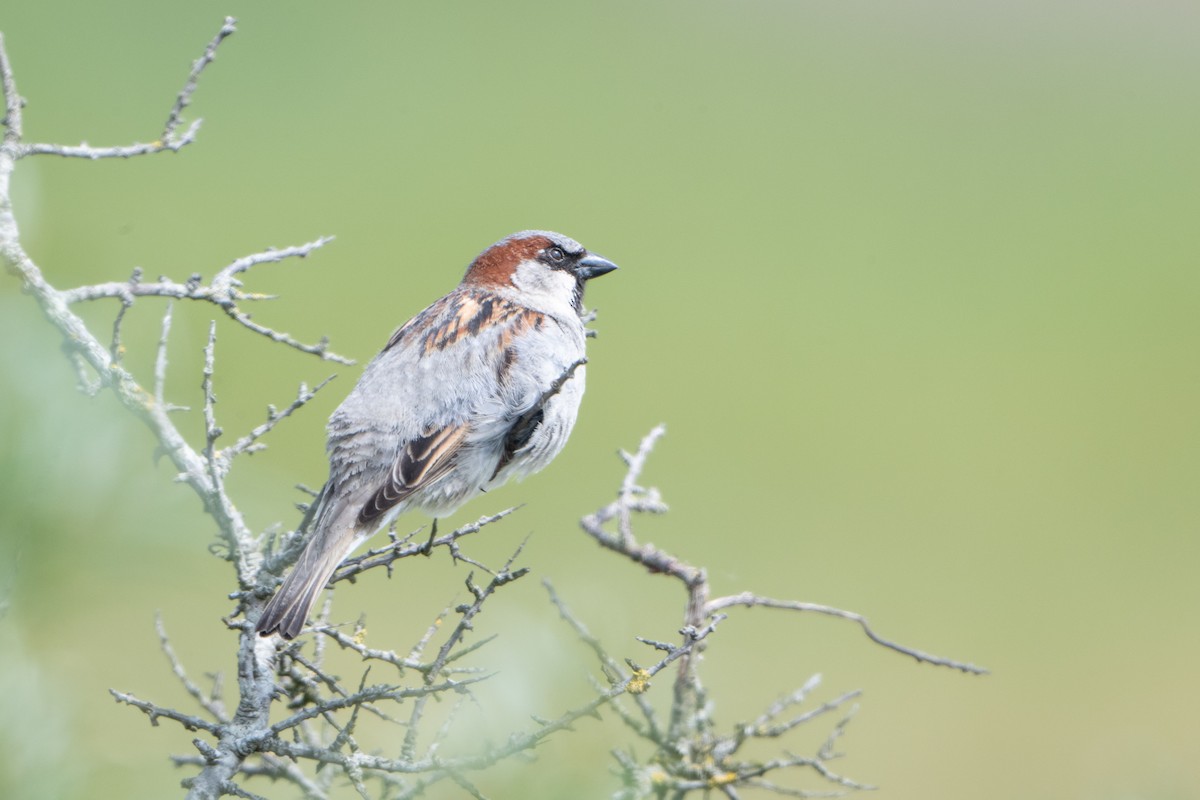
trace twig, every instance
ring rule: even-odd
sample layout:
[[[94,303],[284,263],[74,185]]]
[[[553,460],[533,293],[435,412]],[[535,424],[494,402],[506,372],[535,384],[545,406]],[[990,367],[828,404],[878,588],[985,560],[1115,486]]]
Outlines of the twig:
[[[25,156],[46,154],[89,159],[123,157],[180,149],[193,141],[200,122],[184,123],[182,114],[194,95],[199,77],[214,58],[220,43],[236,29],[230,17],[196,62],[166,119],[160,141],[113,148],[23,143],[22,104],[9,58],[0,38],[0,87],[3,91],[6,129],[0,148],[0,258],[62,336],[64,350],[80,371],[80,383],[89,392],[110,387],[121,404],[149,427],[158,440],[158,451],[169,458],[181,480],[195,491],[214,521],[238,573],[241,603],[251,602],[262,558],[256,538],[225,491],[223,479],[231,457],[251,450],[279,419],[258,427],[223,454],[214,445],[221,433],[215,415],[214,366],[215,328],[210,328],[203,379],[205,446],[192,447],[168,415],[177,408],[166,402],[167,348],[174,307],[165,310],[154,362],[153,384],[148,391],[123,364],[122,322],[136,298],[150,296],[212,303],[242,326],[273,341],[327,359],[351,363],[329,350],[327,341],[309,345],[252,321],[238,304],[267,297],[242,291],[240,277],[254,265],[305,256],[328,241],[322,238],[301,246],[266,251],[241,258],[218,271],[210,287],[195,276],[185,283],[145,282],[138,270],[128,281],[80,287],[63,292],[51,284],[22,246],[10,196],[11,176],[17,161]],[[255,743],[270,732],[269,709],[276,689],[265,644],[247,627],[231,623],[238,631],[238,705],[229,719],[218,698],[218,687],[207,698],[190,679],[159,625],[160,639],[174,672],[186,689],[216,721],[206,720],[113,691],[115,699],[144,711],[155,724],[162,717],[214,736],[216,745],[197,739],[195,743],[204,765],[194,777],[186,779],[189,799],[206,800],[225,794],[253,796],[233,783],[248,755],[259,749]],[[109,342],[102,342],[73,310],[71,304],[106,297],[120,300]],[[289,767],[277,767],[277,773],[300,785],[310,797],[324,796],[324,791]]]
[[[173,672],[185,689],[197,702],[201,707],[219,723],[227,723],[229,719],[222,703],[214,696],[206,696],[200,689],[189,677],[171,645],[160,613],[155,614],[155,627],[160,641],[160,645],[170,664]]]
[[[123,309],[128,309],[137,297],[159,297],[207,302],[217,306],[233,321],[259,335],[302,352],[347,365],[353,365],[355,361],[329,349],[329,342],[324,338],[314,344],[306,344],[285,333],[257,323],[237,305],[243,301],[259,301],[275,299],[269,295],[244,292],[237,276],[260,264],[275,263],[291,258],[303,258],[332,241],[333,237],[325,236],[301,245],[269,249],[236,260],[219,271],[210,285],[204,285],[199,275],[194,275],[184,284],[161,278],[155,282],[143,282],[138,271],[130,281],[93,284],[60,291],[60,295],[68,305],[110,298],[120,299]]]
[[[314,632],[322,633],[340,646],[358,653],[365,660],[381,661],[401,670],[410,669],[426,675],[435,668],[435,664],[422,662],[416,658],[403,658],[393,651],[370,648],[358,641],[356,637],[349,636],[334,627],[326,625],[314,626]],[[457,670],[448,669],[449,665],[482,648],[495,639],[496,635],[483,637],[478,641],[460,648],[446,658],[442,666],[442,672],[446,674],[467,674],[479,672],[479,668],[464,668]]]
[[[203,451],[207,477],[213,489],[206,501],[209,512],[221,518],[233,518],[238,513],[225,490],[226,462],[215,447],[216,440],[223,435],[223,430],[216,422],[215,406],[217,401],[213,385],[215,365],[216,321],[210,323],[209,336],[204,352],[204,363],[201,386],[204,398],[203,413],[205,428],[205,443]],[[219,531],[229,550],[228,559],[236,565],[243,590],[253,584],[257,577],[258,557],[254,537],[248,534],[243,535],[222,526]]]
[[[506,517],[518,509],[520,506],[508,508],[495,514],[482,517],[447,534],[435,538],[432,542],[411,543],[407,539],[393,542],[387,546],[369,550],[361,555],[347,559],[343,562],[330,580],[330,584],[353,578],[375,568],[388,567],[399,559],[427,553],[429,549],[443,546],[451,548],[462,538],[478,532],[485,527]]]
[[[0,88],[3,92],[5,111],[4,124],[6,129],[3,139],[3,144],[6,151],[15,156],[14,149],[21,141],[23,134],[22,109],[24,102],[18,93],[12,68],[8,58],[2,32],[0,35]],[[4,186],[3,197],[8,198],[7,186]]]
[[[165,398],[165,386],[168,361],[167,354],[168,341],[173,317],[173,303],[168,303],[162,319],[161,331],[156,353],[154,376],[154,398],[157,406],[165,410],[177,410],[177,406],[168,408]]]
[[[337,376],[331,375],[310,390],[304,383],[300,385],[296,399],[281,411],[276,410],[273,406],[269,407],[267,421],[254,428],[234,444],[218,453],[225,471],[230,468],[233,459],[240,454],[254,452],[264,447],[258,440],[271,431],[277,425],[313,399],[317,393],[332,381]]]
[[[450,680],[414,687],[401,687],[385,685],[372,686],[343,697],[324,699],[319,703],[297,712],[270,727],[271,734],[278,734],[308,720],[342,709],[353,709],[366,703],[383,700],[400,701],[408,699],[421,699],[451,691],[461,691],[472,685],[488,679],[489,675],[481,675],[460,680]]]
[[[764,762],[738,760],[736,756],[747,741],[780,738],[796,728],[846,704],[860,694],[854,690],[781,721],[782,713],[803,703],[819,682],[817,675],[796,691],[772,704],[751,723],[738,725],[727,735],[717,735],[707,710],[706,693],[700,680],[694,652],[724,615],[723,611],[734,606],[764,606],[823,613],[858,622],[872,641],[927,663],[948,666],[968,672],[984,672],[981,668],[917,651],[878,636],[860,615],[817,604],[775,600],[748,593],[708,600],[709,586],[706,571],[636,538],[632,520],[636,513],[662,513],[667,509],[656,489],[638,485],[648,456],[665,429],[658,425],[642,440],[635,454],[621,453],[627,469],[616,500],[581,520],[581,528],[602,546],[652,571],[678,580],[686,591],[682,646],[638,637],[640,641],[679,657],[669,724],[664,731],[623,716],[633,731],[657,744],[652,776],[632,757],[618,756],[628,786],[636,786],[649,780],[658,796],[680,798],[691,792],[715,793],[736,799],[739,787],[752,787],[790,796],[813,796],[810,792],[788,789],[762,779],[771,772],[798,767],[810,768],[827,781],[849,790],[871,788],[832,771],[825,762],[835,758],[831,745],[840,736],[853,711],[835,726],[821,749],[812,758],[790,755]],[[554,603],[600,659],[606,675],[620,674],[620,667],[555,598]],[[644,796],[632,790],[618,795],[624,799]],[[653,722],[652,713],[643,711],[645,718]],[[615,532],[605,526],[616,520]]]
[[[909,656],[920,662],[947,667],[971,674],[988,674],[988,669],[968,663],[937,656],[894,642],[879,635],[870,626],[866,618],[857,613],[820,604],[797,601],[779,600],[761,596],[748,592],[717,598],[707,604],[705,612],[710,613],[736,606],[751,608],[762,607],[822,614],[848,620],[858,624],[870,640],[884,647]]]
[[[110,352],[114,363],[119,364],[123,357],[123,346],[120,339],[120,331],[122,323],[126,314],[133,304],[133,299],[123,299],[113,322]],[[141,280],[141,268],[135,268],[128,283],[135,285]]]
[[[513,564],[523,549],[523,542],[509,558],[501,570],[495,573],[487,585],[480,587],[473,583],[473,574],[468,574],[465,582],[468,589],[475,598],[473,603],[457,608],[461,618],[439,649],[429,669],[424,675],[425,684],[430,685],[439,678],[457,644],[473,627],[473,621],[481,612],[486,601],[499,589],[519,579],[528,573],[528,568],[512,569]],[[403,758],[414,759],[419,727],[429,695],[418,697],[410,714],[409,725],[401,750]]]
[[[639,544],[633,536],[629,520],[634,512],[663,513],[666,509],[656,490],[640,488],[637,483],[648,455],[666,429],[660,424],[645,437],[634,455],[620,453],[628,468],[617,500],[581,520],[582,528],[604,547],[619,553],[657,573],[667,574],[681,580],[688,588],[691,608],[690,625],[732,606],[759,606],[825,614],[856,622],[873,642],[925,663],[948,667],[972,674],[986,674],[987,670],[972,664],[932,655],[881,637],[870,627],[863,615],[820,604],[772,599],[746,592],[709,601],[704,597],[707,592],[707,578],[703,570],[692,566],[650,544]],[[619,535],[613,535],[603,528],[604,524],[615,517],[619,520]]]
[[[203,730],[213,734],[218,734],[222,726],[193,715],[184,714],[173,709],[162,707],[146,701],[141,700],[129,694],[110,689],[109,693],[119,702],[135,707],[144,712],[149,718],[152,725],[157,726],[159,718],[166,718],[179,723],[189,730]]]
[[[161,136],[155,141],[124,146],[106,147],[92,147],[85,142],[77,146],[68,146],[45,143],[33,143],[21,145],[17,153],[17,158],[33,155],[47,155],[94,160],[108,158],[127,158],[167,151],[176,152],[194,141],[201,123],[200,119],[195,120],[181,135],[177,135],[177,130],[182,121],[182,113],[189,104],[198,84],[198,79],[205,68],[215,59],[217,49],[222,42],[236,31],[236,20],[232,17],[227,17],[218,33],[205,49],[201,57],[193,63],[193,67],[183,88],[178,95],[165,123]]]
[[[621,485],[619,495],[623,498],[631,498],[637,489],[636,483],[644,469],[647,458],[659,440],[666,432],[666,425],[661,423],[656,426],[642,439],[636,452],[632,456],[622,450],[619,454],[627,466],[627,471]]]
[[[628,681],[630,676],[625,672],[617,661],[609,655],[599,640],[591,634],[587,628],[570,609],[557,593],[550,581],[543,579],[543,584],[560,616],[574,631],[579,639],[594,653],[611,685]],[[633,699],[642,715],[644,723],[638,721],[617,703],[613,703],[612,707],[626,725],[638,735],[660,746],[666,742],[657,714],[645,692],[632,693]]]
[[[179,94],[169,114],[161,137],[162,141],[167,142],[171,141],[182,119],[183,110],[190,104],[191,97],[197,87],[199,78],[203,70],[215,60],[217,49],[224,39],[236,32],[236,20],[232,17],[226,17],[223,25],[214,38],[205,49],[200,58],[195,61],[184,87]]]

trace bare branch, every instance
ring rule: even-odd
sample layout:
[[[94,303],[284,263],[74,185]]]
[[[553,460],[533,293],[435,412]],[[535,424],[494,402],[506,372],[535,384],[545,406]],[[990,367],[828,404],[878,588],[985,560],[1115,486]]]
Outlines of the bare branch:
[[[401,671],[410,669],[426,675],[434,669],[434,664],[421,662],[417,657],[402,657],[393,651],[370,648],[361,642],[357,636],[349,636],[334,627],[326,625],[319,625],[314,628],[315,632],[322,633],[343,648],[356,652],[365,660],[381,661],[390,665]],[[445,659],[442,670],[443,674],[469,674],[479,672],[478,668],[449,669],[449,665],[482,648],[495,639],[496,635],[485,637],[474,643],[462,647],[452,653]]]
[[[304,244],[277,249],[272,248],[237,259],[218,272],[211,283],[214,293],[233,295],[234,291],[242,285],[238,277],[255,266],[268,263],[277,263],[289,258],[305,258],[313,251],[333,241],[333,236],[325,236]]]
[[[631,455],[621,450],[620,455],[628,467],[626,475],[622,482],[620,490],[620,497],[632,497],[637,489],[636,483],[644,469],[647,458],[659,440],[666,432],[666,425],[660,423],[651,430],[642,440],[635,454]]]
[[[638,513],[662,513],[667,509],[656,490],[638,485],[648,456],[665,429],[659,425],[646,436],[634,454],[620,453],[628,468],[616,500],[581,520],[582,529],[602,546],[654,572],[677,579],[685,589],[683,645],[639,637],[640,641],[680,659],[666,730],[642,723],[626,714],[622,718],[635,733],[656,743],[655,758],[644,767],[631,757],[618,756],[627,786],[652,785],[657,796],[680,798],[691,792],[716,792],[728,798],[738,798],[738,787],[753,787],[788,796],[828,796],[784,787],[763,779],[769,773],[797,768],[811,769],[824,780],[848,790],[871,788],[832,771],[826,762],[836,757],[831,744],[841,735],[850,715],[837,724],[824,745],[812,758],[788,754],[766,762],[739,760],[738,753],[748,740],[779,739],[798,727],[845,705],[860,694],[855,690],[782,720],[782,714],[804,703],[820,679],[814,676],[801,688],[772,704],[751,723],[736,725],[730,734],[718,734],[709,715],[705,692],[692,651],[699,648],[729,607],[758,605],[824,613],[858,622],[873,641],[928,663],[949,666],[969,672],[983,672],[980,668],[923,653],[879,637],[860,615],[814,604],[773,600],[748,593],[710,600],[707,572],[649,544],[639,543],[633,532],[633,516]],[[622,673],[600,644],[555,601],[564,617],[601,660],[606,676]],[[631,789],[618,796],[629,798],[648,796],[649,792]],[[604,526],[615,520],[615,532]],[[642,713],[653,724],[652,711]]]
[[[487,679],[490,675],[481,675],[475,677],[458,680],[446,680],[442,682],[407,688],[387,685],[372,686],[343,697],[326,699],[290,716],[270,727],[270,732],[276,735],[293,727],[304,721],[316,718],[331,712],[343,709],[354,709],[366,703],[383,700],[400,701],[408,699],[423,699],[450,691],[462,691],[467,687]]]
[[[487,585],[481,588],[473,583],[473,574],[468,574],[465,583],[475,599],[472,604],[459,606],[460,620],[440,648],[424,678],[427,686],[437,680],[448,663],[452,652],[468,631],[473,630],[473,621],[481,612],[486,601],[499,589],[519,579],[528,573],[528,568],[512,569],[513,564],[523,549],[523,543],[511,556],[500,571],[495,573]],[[418,698],[414,703],[401,751],[404,758],[412,760],[415,756],[416,744],[419,733],[419,726],[429,695]]]
[[[520,507],[511,507],[495,514],[482,517],[445,535],[434,538],[431,542],[412,543],[409,536],[401,540],[394,540],[387,546],[371,549],[359,556],[346,559],[337,570],[330,581],[331,585],[357,576],[374,568],[389,567],[397,560],[420,554],[425,556],[431,548],[444,546],[448,548],[454,547],[459,539],[477,533],[486,526],[502,519],[516,511]]]
[[[653,572],[671,575],[689,587],[696,617],[690,619],[690,624],[733,606],[758,606],[819,613],[857,622],[871,640],[885,647],[910,656],[920,662],[949,667],[971,674],[987,674],[986,669],[970,664],[929,654],[884,638],[875,633],[862,615],[820,604],[772,599],[748,592],[706,601],[707,578],[704,572],[649,544],[638,544],[629,526],[633,512],[663,513],[666,508],[653,488],[645,489],[637,485],[647,457],[656,442],[666,431],[660,424],[644,438],[635,455],[621,454],[629,467],[617,501],[584,518],[581,522],[583,529],[603,546],[647,567]],[[619,520],[619,535],[611,534],[603,528],[604,523],[615,518]]]
[[[303,352],[348,365],[354,365],[354,361],[328,350],[328,340],[324,338],[314,345],[305,344],[286,334],[258,324],[238,308],[233,299],[241,285],[236,276],[259,264],[277,262],[290,257],[304,258],[312,251],[332,241],[332,237],[323,237],[303,245],[278,249],[271,249],[236,260],[218,273],[211,284],[214,294],[232,298],[226,303],[219,303],[229,316],[243,326],[272,340]],[[265,299],[260,295],[255,299]]]
[[[650,667],[639,670],[639,674],[620,684],[612,687],[609,691],[551,721],[546,721],[533,731],[523,734],[513,734],[505,744],[490,748],[478,754],[452,758],[436,758],[431,755],[416,759],[405,756],[395,759],[357,754],[350,756],[303,744],[289,742],[276,738],[261,743],[264,748],[281,756],[310,759],[325,763],[342,765],[351,757],[362,768],[385,772],[406,773],[457,771],[465,772],[483,769],[505,758],[534,748],[549,736],[559,731],[568,729],[581,718],[594,715],[598,709],[626,691],[643,691],[650,680],[691,650],[685,645]],[[699,633],[695,643],[712,632],[710,628]]]
[[[33,143],[21,145],[17,148],[16,158],[32,155],[46,155],[93,160],[108,158],[128,158],[167,151],[176,152],[194,141],[201,123],[199,119],[191,123],[180,136],[177,132],[182,120],[182,113],[189,104],[194,93],[201,73],[215,59],[217,49],[222,42],[236,31],[236,20],[232,17],[227,17],[218,33],[208,45],[200,58],[193,63],[193,67],[169,114],[160,137],[153,142],[111,147],[93,147],[84,142],[77,146],[70,146],[46,143]],[[16,138],[20,137],[19,129]]]
[[[199,78],[204,69],[215,60],[217,49],[224,39],[236,32],[236,20],[232,17],[226,17],[222,26],[215,37],[208,45],[200,58],[196,60],[186,82],[169,114],[160,139],[165,142],[173,141],[177,129],[181,122],[184,109],[190,104],[191,98],[197,87]]]
[[[154,379],[154,400],[159,407],[166,409],[165,391],[166,375],[168,362],[167,349],[173,314],[173,303],[168,303],[162,319],[161,331],[156,352]]]
[[[132,298],[123,300],[114,320],[112,328],[112,335],[110,349],[110,353],[114,362],[119,364],[123,357],[124,349],[120,337],[120,329],[126,313],[133,305]],[[141,268],[135,268],[129,282],[132,286],[140,282],[141,274]]]
[[[173,672],[187,691],[207,713],[220,723],[227,723],[229,719],[223,704],[217,697],[215,692],[211,695],[206,695],[189,677],[171,645],[160,613],[155,614],[155,627],[160,640],[160,646],[170,663]]]
[[[18,93],[12,68],[8,58],[2,32],[0,35],[0,88],[3,92],[5,112],[3,123],[6,129],[3,139],[4,150],[11,152],[21,141],[23,134],[22,109],[24,102]],[[7,187],[4,187],[3,195],[7,198]]]
[[[789,698],[786,704],[768,709],[756,722],[753,728],[748,731],[748,737],[761,738],[779,738],[799,726],[808,722],[817,717],[837,709],[849,701],[861,696],[861,690],[853,690],[781,723],[771,724],[776,717],[785,709],[804,701],[800,700],[793,702],[793,698]],[[835,756],[823,748],[821,757],[827,759]],[[848,720],[848,716],[834,729],[840,731]]]
[[[187,442],[168,416],[169,407],[162,401],[165,370],[165,337],[170,319],[164,320],[164,336],[160,343],[154,393],[148,392],[120,362],[120,311],[114,325],[112,343],[105,345],[70,308],[71,298],[51,285],[22,247],[9,193],[10,177],[17,160],[28,152],[21,143],[21,102],[7,54],[0,45],[0,70],[5,98],[7,132],[0,148],[0,255],[9,270],[20,278],[24,288],[36,301],[49,321],[60,331],[67,354],[78,365],[86,365],[96,376],[94,383],[81,368],[81,385],[92,391],[107,387],[113,390],[121,404],[149,426],[159,440],[159,450],[173,462],[182,481],[190,485],[209,509],[223,534],[231,540],[252,539],[239,512],[220,492],[218,485],[212,480],[205,461]],[[140,275],[126,283],[130,297],[140,290]],[[179,103],[181,109],[195,88],[190,78]],[[216,41],[223,39],[231,32],[232,20],[227,21]],[[242,563],[239,567],[243,581],[252,577]],[[211,53],[206,52],[205,61],[211,61]],[[168,120],[179,117],[175,112]]]
[[[193,142],[202,120],[195,120],[181,138],[170,142],[156,141],[122,146],[96,147],[82,141],[79,145],[61,145],[49,143],[32,143],[21,146],[19,149],[21,158],[32,155],[53,155],[68,158],[78,158],[90,160],[113,158],[125,159],[168,151],[176,151]]]
[[[153,725],[157,726],[159,717],[166,718],[177,722],[189,730],[203,730],[213,734],[219,734],[221,726],[193,715],[189,715],[145,701],[139,699],[130,694],[120,692],[114,689],[109,689],[110,694],[119,702],[130,705],[146,713]]]
[[[334,237],[323,237],[304,244],[277,249],[273,248],[238,259],[218,272],[210,285],[204,285],[197,274],[183,284],[163,278],[156,282],[142,282],[139,269],[131,280],[82,286],[61,291],[60,295],[69,304],[109,298],[119,299],[125,308],[131,307],[136,297],[160,297],[208,302],[220,308],[230,319],[259,335],[302,352],[347,365],[353,365],[355,361],[330,350],[328,340],[323,339],[314,344],[306,344],[287,334],[255,322],[238,304],[243,301],[258,301],[275,299],[269,295],[244,292],[237,276],[260,264],[280,262],[288,258],[305,258],[312,252],[332,241]]]
[[[206,470],[206,476],[212,487],[211,495],[206,500],[207,509],[216,517],[228,519],[233,518],[238,513],[225,490],[224,481],[226,470],[224,461],[214,445],[224,431],[217,425],[215,411],[216,398],[213,387],[216,335],[216,321],[210,323],[208,341],[204,351],[205,358],[201,386],[204,397],[203,410],[205,429],[205,443],[203,454]],[[219,531],[229,550],[228,559],[236,564],[243,589],[253,584],[257,577],[258,556],[254,537],[247,531],[244,536],[231,529],[222,526]]]
[[[225,472],[230,468],[233,458],[243,453],[251,453],[264,447],[258,441],[277,425],[313,399],[317,393],[332,381],[337,376],[331,375],[310,390],[304,383],[300,385],[296,399],[281,411],[276,410],[273,406],[269,407],[267,421],[254,428],[234,444],[219,453]]]
[[[543,584],[561,617],[574,631],[579,639],[592,650],[601,665],[610,685],[627,682],[630,677],[616,660],[608,654],[602,644],[572,612],[548,580],[543,580]],[[612,707],[626,725],[635,732],[638,736],[649,740],[657,745],[663,745],[666,741],[656,712],[645,692],[632,693],[633,699],[642,715],[644,722],[638,720],[630,714],[617,702],[612,703]]]
[[[713,613],[730,607],[739,606],[750,608],[761,607],[816,613],[848,620],[857,623],[872,641],[884,647],[909,656],[920,662],[953,668],[969,674],[988,674],[988,670],[972,664],[932,655],[887,639],[876,633],[870,626],[866,618],[856,613],[820,604],[797,601],[788,601],[759,596],[748,592],[714,599],[706,605],[706,613]]]

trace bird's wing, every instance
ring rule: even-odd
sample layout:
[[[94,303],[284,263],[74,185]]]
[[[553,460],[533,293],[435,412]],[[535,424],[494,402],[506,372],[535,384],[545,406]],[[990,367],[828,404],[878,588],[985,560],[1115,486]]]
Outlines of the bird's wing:
[[[469,430],[467,423],[439,429],[411,440],[406,443],[384,483],[363,506],[358,517],[359,523],[366,524],[383,515],[386,511],[418,490],[434,482],[453,466],[455,454],[464,441]]]

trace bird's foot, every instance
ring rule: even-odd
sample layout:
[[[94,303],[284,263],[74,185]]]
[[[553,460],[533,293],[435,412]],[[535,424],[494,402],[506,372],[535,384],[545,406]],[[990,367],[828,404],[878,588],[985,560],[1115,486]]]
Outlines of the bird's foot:
[[[432,523],[430,536],[428,540],[421,549],[420,552],[427,557],[431,556],[434,543],[437,536],[438,526],[438,520],[435,518]]]

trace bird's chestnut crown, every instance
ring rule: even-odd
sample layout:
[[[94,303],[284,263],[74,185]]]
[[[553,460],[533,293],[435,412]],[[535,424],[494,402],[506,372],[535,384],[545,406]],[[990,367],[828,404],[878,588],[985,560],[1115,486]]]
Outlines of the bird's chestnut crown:
[[[552,270],[566,271],[580,282],[608,273],[617,268],[615,264],[586,250],[581,244],[561,234],[545,231],[530,230],[512,234],[489,247],[472,262],[464,278],[464,283],[480,286],[509,286],[520,264],[530,261],[540,263]]]

